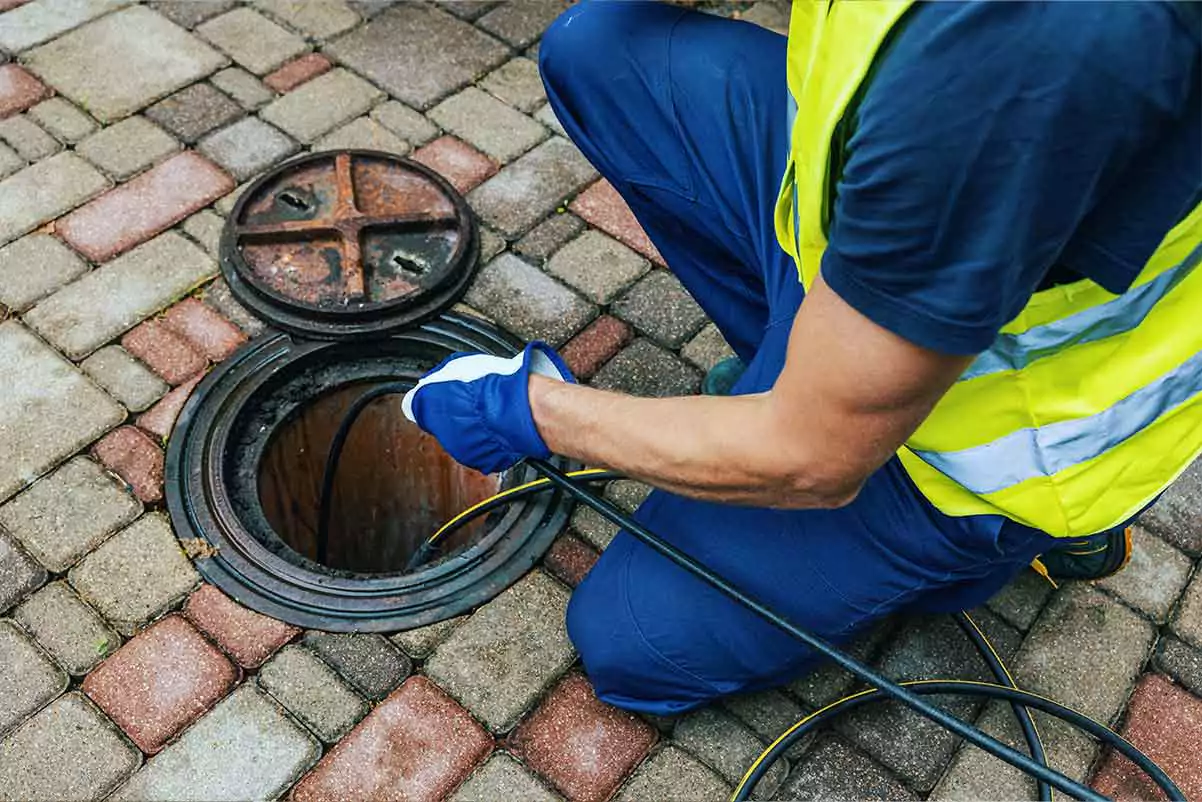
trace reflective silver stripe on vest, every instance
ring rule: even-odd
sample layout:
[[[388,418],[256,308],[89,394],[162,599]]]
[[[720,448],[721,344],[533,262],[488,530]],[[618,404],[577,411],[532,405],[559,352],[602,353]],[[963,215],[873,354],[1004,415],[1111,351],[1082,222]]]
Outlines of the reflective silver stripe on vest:
[[[786,87],[787,105],[787,135],[786,139],[787,145],[786,159],[789,166],[789,179],[792,184],[792,207],[794,235],[793,242],[798,260],[801,260],[800,235],[799,200],[796,178],[796,166],[791,160],[793,133],[794,126],[798,112],[798,107],[790,91]]]
[[[1007,370],[1018,370],[1041,358],[1057,353],[1071,346],[1096,341],[1133,330],[1143,321],[1154,305],[1190,274],[1202,259],[1202,245],[1198,245],[1179,265],[1164,272],[1153,280],[1129,291],[1112,300],[1057,321],[1034,327],[1019,334],[1001,334],[990,348],[976,359],[958,381],[963,381]]]
[[[993,493],[1035,477],[1048,476],[1093,458],[1118,445],[1150,425],[1165,413],[1186,402],[1202,391],[1202,351],[1173,370],[1102,411],[1091,416],[1017,431],[982,446],[950,452],[915,451],[921,459],[972,492],[981,495]]]

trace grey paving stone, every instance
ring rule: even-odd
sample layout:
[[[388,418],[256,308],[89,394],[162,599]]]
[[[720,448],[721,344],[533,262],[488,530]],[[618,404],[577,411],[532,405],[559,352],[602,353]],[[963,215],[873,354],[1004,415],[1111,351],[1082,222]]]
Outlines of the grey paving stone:
[[[77,802],[93,802],[103,799],[112,789],[135,771],[141,762],[142,754],[119,734],[107,717],[79,692],[74,692],[57,699],[0,743],[0,753],[6,757],[0,761],[0,799],[21,799],[70,800]]]
[[[232,98],[247,110],[255,110],[267,104],[275,97],[275,93],[264,85],[257,77],[238,67],[229,67],[213,75],[210,81],[213,85]]]
[[[374,120],[413,146],[418,147],[434,139],[439,133],[439,129],[423,115],[396,101],[390,100],[373,109],[370,116]]]
[[[723,698],[721,704],[724,709],[738,719],[764,741],[770,743],[791,727],[807,713],[797,702],[778,690],[770,689],[752,693],[744,693]],[[795,746],[787,753],[791,756],[799,755],[803,751],[806,744],[802,743]]]
[[[626,512],[634,512],[645,500],[652,490],[651,486],[634,480],[623,479],[611,482],[606,486],[604,494],[606,498],[614,502]]]
[[[911,789],[924,793],[934,787],[960,741],[957,737],[921,716],[895,703],[888,702],[854,711],[834,724],[841,734],[898,775]],[[900,680],[946,677],[990,681],[994,679],[971,643],[949,616],[942,614],[908,621],[882,655],[879,666],[885,675]],[[1004,661],[1009,662],[1021,643],[1021,634],[987,611],[973,611],[973,617],[991,641]],[[961,718],[972,719],[981,705],[975,700],[962,697],[936,698],[940,706]]]
[[[309,650],[299,646],[288,645],[259,670],[257,677],[259,685],[296,716],[322,740],[327,743],[336,742],[367,714],[368,706],[330,667]]]
[[[177,24],[190,29],[210,18],[229,10],[237,5],[237,0],[162,0],[153,4],[154,8]]]
[[[515,760],[504,752],[496,752],[481,767],[476,770],[450,798],[452,802],[493,802],[497,800],[521,800],[525,802],[555,802],[561,798],[549,790]]]
[[[216,258],[219,254],[220,237],[225,220],[209,209],[204,209],[185,220],[182,225],[184,232],[198,243],[208,253]]]
[[[228,12],[205,22],[196,28],[196,33],[225,53],[252,73],[263,75],[273,70],[292,58],[306,51],[307,47],[303,39],[249,8],[236,8]]]
[[[124,410],[77,369],[15,321],[0,324],[0,455],[0,501],[31,482],[68,456],[120,423],[125,417]]]
[[[406,155],[411,149],[410,145],[387,128],[369,117],[363,116],[356,119],[327,135],[314,144],[313,150],[366,149],[381,151],[401,156]]]
[[[1151,623],[1089,585],[1073,584],[1057,592],[1032,628],[1011,668],[1019,686],[1067,705],[1105,723],[1112,723],[1125,705],[1130,691],[1147,657],[1155,634]],[[941,799],[1013,799],[1034,797],[1034,781],[976,749],[961,749],[931,797]],[[1051,763],[1074,778],[1083,779],[1088,773],[1097,751],[1093,740],[1042,714],[1035,714],[1036,723]],[[1022,740],[1009,706],[988,704],[977,725],[1016,747]]]
[[[800,760],[776,795],[777,799],[800,800],[856,799],[893,800],[919,799],[867,755],[835,736],[826,736]]]
[[[466,615],[454,618],[395,634],[390,639],[410,657],[416,660],[424,659],[463,622],[468,619]]]
[[[720,802],[729,798],[732,788],[709,768],[678,748],[669,745],[658,751],[640,765],[615,797],[622,802],[645,802],[649,800],[691,800],[695,802]]]
[[[480,257],[480,261],[486,263],[490,261],[502,251],[505,249],[506,243],[502,236],[486,226],[480,226]]]
[[[121,637],[104,623],[98,614],[78,597],[65,581],[57,581],[44,587],[20,605],[14,612],[13,616],[61,666],[73,676],[83,676],[121,644]]]
[[[308,631],[304,639],[304,644],[312,649],[360,692],[372,699],[382,699],[398,686],[412,671],[412,661],[382,636],[377,634],[342,634]]]
[[[1171,626],[1173,632],[1186,641],[1197,647],[1202,648],[1202,572],[1195,575],[1181,599],[1178,607],[1174,614]]]
[[[80,143],[76,149],[78,153],[117,180],[125,180],[178,150],[181,146],[174,138],[143,117],[131,117],[97,132]]]
[[[295,0],[251,0],[256,7],[296,30],[317,39],[325,39],[355,27],[361,21],[359,16],[344,0],[325,0],[302,2]]]
[[[76,457],[0,508],[0,524],[19,539],[27,550],[43,565],[55,573],[64,571],[118,529],[134,520],[141,512],[141,504],[97,464],[86,457]]]
[[[546,101],[546,94],[536,62],[528,58],[518,57],[507,62],[483,78],[478,84],[483,89],[510,105],[527,114],[531,113]]]
[[[218,279],[207,286],[201,295],[204,302],[227,318],[250,336],[254,337],[266,329],[266,325],[242,306],[232,295],[223,279]]]
[[[64,691],[68,684],[68,676],[10,620],[0,619],[0,736],[12,729]]]
[[[436,8],[414,4],[403,4],[391,8],[367,24],[334,41],[326,50],[339,62],[364,75],[410,107],[424,109],[481,76],[509,56],[506,48],[472,26]],[[401,40],[407,44],[403,49],[396,46]]]
[[[1169,544],[1139,527],[1132,527],[1132,554],[1126,567],[1116,574],[1097,582],[1097,586],[1109,591],[1158,622],[1164,622],[1178,596],[1186,585],[1192,568],[1191,560]]]
[[[532,572],[478,610],[437,648],[425,667],[429,676],[495,732],[508,730],[551,683],[571,665],[575,653],[567,637],[563,621],[569,594],[565,588],[538,570]]]
[[[212,134],[200,142],[199,150],[223,167],[239,181],[245,181],[297,151],[297,145],[279,130],[255,117],[249,117]]]
[[[91,166],[72,152],[63,152],[36,164],[30,165],[0,182],[0,244],[8,242],[69,211],[108,187],[109,182]]]
[[[585,229],[585,224],[573,214],[565,212],[555,214],[535,227],[514,245],[514,250],[523,256],[540,264],[544,263],[549,258],[566,242],[576,237]]]
[[[681,350],[681,356],[698,367],[703,371],[708,371],[725,359],[736,355],[714,323],[707,323]]]
[[[706,317],[704,312],[676,277],[666,270],[657,269],[647,275],[613,304],[611,312],[632,324],[638,331],[671,348],[679,348],[706,323]]]
[[[501,38],[516,48],[525,48],[540,38],[543,32],[569,4],[563,0],[522,0],[522,2],[501,4],[481,17],[477,22],[478,26]]]
[[[790,683],[786,688],[789,693],[815,709],[825,706],[847,694],[856,681],[849,673],[828,662],[824,662],[814,670]],[[897,620],[887,617],[861,633],[844,646],[846,652],[862,662],[872,663],[897,628]]]
[[[561,121],[558,119],[549,103],[544,105],[533,114],[534,118],[543,124],[561,137],[567,137],[567,133],[563,126]]]
[[[215,262],[198,247],[177,233],[168,231],[91,272],[41,302],[25,315],[26,322],[40,334],[73,359],[82,358],[142,320],[182,297],[214,274],[217,270]],[[95,303],[98,298],[106,300],[102,306]]]
[[[606,549],[618,531],[618,527],[590,508],[583,505],[577,505],[573,512],[571,519],[571,528],[591,545],[600,550]]]
[[[478,88],[470,86],[436,106],[428,112],[429,117],[441,126],[503,164],[507,163],[536,145],[549,135],[544,126]]]
[[[695,394],[699,386],[701,376],[696,370],[646,338],[638,338],[602,367],[590,382],[594,387],[620,391],[636,395],[658,397]]]
[[[928,798],[934,800],[963,800],[967,801],[1033,799],[1037,798],[1035,781],[977,748],[964,747],[957,752],[948,770]],[[1060,721],[1035,712],[1033,716],[1050,764],[1072,778],[1083,781],[1088,777],[1097,749],[1094,742],[1082,733],[1070,729]],[[1011,708],[1003,703],[990,702],[976,723],[986,732],[1020,751],[1027,751]]]
[[[0,47],[13,52],[18,52],[51,39],[119,6],[126,5],[130,0],[35,0],[3,14],[0,18]]]
[[[85,373],[131,411],[140,413],[168,392],[170,386],[148,368],[118,345],[109,345],[95,352],[80,364]]]
[[[474,20],[499,4],[496,0],[436,0],[439,6],[460,18],[466,20]]]
[[[507,251],[496,257],[483,268],[465,297],[468,304],[482,311],[499,324],[523,339],[543,339],[555,347],[561,345],[597,315],[596,307],[547,275]]]
[[[1034,622],[1053,592],[1052,584],[1032,570],[1025,570],[1014,580],[987,602],[986,606],[1020,631],[1027,631]]]
[[[1160,639],[1155,658],[1155,664],[1158,669],[1171,677],[1196,695],[1202,696],[1202,652],[1175,638],[1166,637]]]
[[[62,144],[42,128],[27,115],[18,115],[0,121],[0,139],[16,152],[23,159],[28,162],[40,161],[62,150]]]
[[[111,797],[114,802],[208,800],[212,802],[278,798],[321,754],[319,742],[291,720],[253,684],[245,684],[235,690],[193,725],[177,740],[153,758]]]
[[[577,289],[591,300],[599,304],[608,304],[624,290],[650,269],[650,262],[624,245],[600,232],[589,229],[557,251],[547,263],[547,270]]]
[[[261,117],[299,140],[308,143],[355,117],[367,112],[383,94],[370,84],[344,69],[335,68],[278,99],[262,110]]]
[[[200,79],[224,65],[225,57],[147,6],[133,6],[94,21],[28,53],[27,63],[34,72],[101,122],[111,122],[127,116],[158,99]]]
[[[87,271],[87,265],[69,248],[56,238],[47,234],[34,233],[17,240],[0,250],[0,303],[17,312],[23,311],[40,299]]]
[[[673,743],[696,757],[718,773],[728,784],[738,784],[747,769],[767,745],[750,730],[728,715],[711,706],[690,713],[680,719],[673,732]],[[789,761],[783,757],[768,772],[757,788],[752,798],[762,799],[770,797],[787,776]]]
[[[114,535],[70,570],[69,580],[79,594],[109,620],[117,631],[128,636],[138,627],[153,618],[184,597],[199,582],[199,577],[174,536],[167,520],[161,513],[151,513]]]
[[[562,138],[553,137],[502,169],[499,173],[471,192],[468,197],[473,208],[491,225],[508,238],[515,239],[561,204],[563,200],[581,189],[596,177],[596,172],[573,145]]]
[[[242,107],[229,97],[207,83],[198,83],[184,89],[149,107],[145,112],[146,117],[186,143],[194,143],[206,134],[238,119],[243,113]]]
[[[1165,492],[1161,497],[1139,520],[1140,525],[1155,533],[1193,557],[1202,556],[1202,461],[1195,461]]]
[[[28,115],[42,127],[64,143],[75,144],[96,130],[96,123],[87,115],[61,97],[51,97],[28,110]]]
[[[0,179],[6,178],[22,169],[26,164],[25,160],[20,157],[17,153],[6,145],[0,144]]]
[[[47,575],[43,567],[30,558],[4,530],[0,528],[0,614],[45,583]]]

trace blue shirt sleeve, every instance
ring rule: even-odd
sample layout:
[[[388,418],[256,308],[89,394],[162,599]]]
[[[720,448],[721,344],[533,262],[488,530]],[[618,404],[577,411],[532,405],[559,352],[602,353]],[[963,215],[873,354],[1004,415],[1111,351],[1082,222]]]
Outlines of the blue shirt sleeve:
[[[830,287],[858,311],[907,340],[943,353],[974,354],[986,349],[1006,322],[1017,314],[1101,204],[1109,215],[1133,176],[1148,186],[1147,165],[1161,143],[1191,115],[1198,118],[1198,48],[1168,4],[1144,2],[1061,3],[922,3],[913,9],[881,52],[849,125],[850,135],[837,157],[841,162],[821,273]],[[1128,234],[1148,240],[1137,247],[1092,250],[1136,255],[1112,262],[1070,267],[1118,293],[1127,287],[1161,236],[1178,220],[1187,199],[1196,202],[1199,178],[1186,174],[1179,187],[1151,186],[1148,196],[1167,207],[1152,214],[1151,228]]]

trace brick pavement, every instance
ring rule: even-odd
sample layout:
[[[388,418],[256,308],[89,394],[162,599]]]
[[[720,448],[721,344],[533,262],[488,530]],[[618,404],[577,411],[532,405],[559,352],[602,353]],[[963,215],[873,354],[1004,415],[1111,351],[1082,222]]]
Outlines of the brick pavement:
[[[720,799],[763,745],[801,714],[846,693],[855,683],[829,666],[780,690],[731,699],[680,718],[644,721],[598,703],[562,628],[565,603],[614,531],[582,509],[538,569],[483,607],[457,619],[388,637],[305,632],[253,612],[198,579],[162,508],[163,449],[180,409],[204,372],[264,329],[215,277],[219,231],[238,193],[253,177],[297,153],[323,148],[373,147],[413,157],[447,176],[466,195],[482,223],[483,268],[465,303],[516,334],[555,342],[583,380],[648,396],[695,392],[703,372],[730,352],[614,191],[563,137],[537,76],[537,40],[562,1],[410,3],[387,0],[164,0],[0,0],[0,455],[0,799],[45,795],[71,799],[264,798],[326,799],[352,795],[421,799]],[[1030,573],[1000,592],[977,617],[1012,659],[1019,681],[1107,720],[1153,754],[1196,796],[1202,765],[1190,745],[1202,730],[1202,469],[1195,467],[1143,518],[1131,567],[1113,579],[1055,590]],[[1011,772],[896,710],[868,711],[795,748],[757,793],[778,797],[1012,797],[1031,790]],[[898,676],[981,673],[953,626],[926,619],[885,624],[857,641],[855,652]],[[1044,721],[1049,750],[1064,768],[1126,798],[1150,793],[1123,761]],[[781,3],[709,2],[709,9],[780,29],[786,18]],[[1009,738],[1015,735],[1006,710],[970,704],[956,708]],[[646,490],[635,483],[614,483],[606,493],[631,509]]]

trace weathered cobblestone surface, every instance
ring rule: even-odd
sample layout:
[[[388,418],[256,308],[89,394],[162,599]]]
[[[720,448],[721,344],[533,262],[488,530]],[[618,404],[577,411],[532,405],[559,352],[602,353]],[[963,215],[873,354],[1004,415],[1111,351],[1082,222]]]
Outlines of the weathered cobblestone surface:
[[[456,619],[403,633],[332,635],[302,630],[252,612],[201,579],[173,535],[163,507],[166,452],[174,421],[202,376],[267,327],[235,300],[216,269],[221,231],[236,199],[257,175],[297,153],[354,146],[405,154],[440,172],[466,196],[480,223],[481,273],[458,310],[489,318],[520,337],[548,339],[585,383],[647,395],[688,394],[731,349],[679,284],[627,204],[567,140],[548,103],[537,66],[539,35],[567,2],[336,0],[0,0],[0,518],[0,798],[73,799],[448,799],[699,800],[724,798],[760,749],[801,715],[854,689],[852,677],[827,665],[783,688],[732,698],[682,717],[630,717],[596,701],[562,625],[569,594],[611,539],[615,528],[582,506],[536,570],[489,603]],[[1122,727],[1196,791],[1192,748],[1202,687],[1202,467],[1194,466],[1141,518],[1132,565],[1114,578],[1055,589],[1027,571],[974,614],[1005,649],[1019,682]],[[1034,787],[996,762],[895,710],[882,707],[796,746],[756,795],[782,799],[915,797],[1029,798]],[[947,621],[918,629],[899,619],[885,622],[851,645],[851,652],[897,676],[979,675],[980,664]],[[1122,796],[1147,796],[1123,766],[1042,715],[1039,725],[1053,762],[1076,777],[1090,777]],[[700,2],[702,9],[780,30],[787,22],[787,2]],[[1019,738],[1007,707],[950,704],[1014,744]],[[209,165],[164,190],[149,189],[171,164]],[[605,495],[632,510],[646,487],[612,482]],[[106,686],[112,718],[74,688]],[[145,760],[112,719],[159,753]],[[143,655],[120,672],[118,655]],[[188,636],[159,638],[164,625]]]

